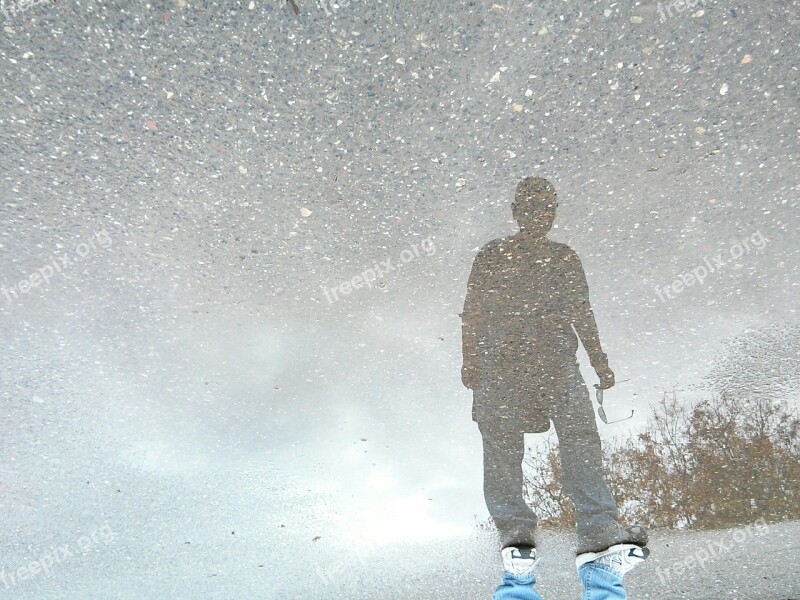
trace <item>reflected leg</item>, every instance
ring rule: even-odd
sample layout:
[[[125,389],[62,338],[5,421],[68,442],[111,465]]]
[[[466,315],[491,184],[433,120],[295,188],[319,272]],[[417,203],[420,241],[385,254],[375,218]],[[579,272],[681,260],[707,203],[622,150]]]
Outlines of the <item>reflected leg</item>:
[[[600,439],[588,390],[576,364],[566,370],[565,395],[556,407],[552,418],[558,437],[564,489],[575,506],[579,546],[595,545],[589,541],[610,531],[616,532],[618,528],[617,518],[618,514],[616,503],[603,476],[602,452]]]
[[[522,468],[525,448],[523,432],[509,431],[497,431],[483,425],[479,427],[483,438],[484,462],[484,494],[487,507],[498,529],[502,546],[517,545],[534,546],[534,535],[537,519],[535,514],[525,501],[523,494],[524,478]]]

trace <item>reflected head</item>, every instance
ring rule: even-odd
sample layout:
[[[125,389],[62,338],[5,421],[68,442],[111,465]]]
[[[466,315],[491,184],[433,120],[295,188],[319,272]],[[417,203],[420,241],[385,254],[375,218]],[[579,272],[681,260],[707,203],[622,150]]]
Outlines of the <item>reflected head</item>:
[[[543,236],[551,229],[555,216],[557,204],[555,188],[548,180],[540,177],[526,177],[517,186],[514,201],[512,205],[512,212],[522,231],[535,235]]]

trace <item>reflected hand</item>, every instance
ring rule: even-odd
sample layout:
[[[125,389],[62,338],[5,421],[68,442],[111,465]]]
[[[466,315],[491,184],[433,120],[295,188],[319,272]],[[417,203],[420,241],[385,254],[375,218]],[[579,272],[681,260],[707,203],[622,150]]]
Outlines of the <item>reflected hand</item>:
[[[479,369],[475,366],[466,364],[462,366],[461,375],[462,384],[469,389],[474,389],[478,386],[480,379]]]
[[[595,371],[597,376],[600,381],[599,385],[595,385],[595,388],[600,389],[608,389],[614,386],[615,382],[615,377],[613,371],[606,365],[596,367]]]

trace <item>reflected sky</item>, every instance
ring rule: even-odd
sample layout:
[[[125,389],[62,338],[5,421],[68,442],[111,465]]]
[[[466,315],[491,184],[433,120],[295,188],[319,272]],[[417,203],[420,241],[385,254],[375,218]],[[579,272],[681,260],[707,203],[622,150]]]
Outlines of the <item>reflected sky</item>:
[[[212,499],[273,523],[303,502],[298,538],[324,528],[325,534],[372,544],[392,538],[420,541],[464,535],[487,514],[481,495],[481,439],[470,417],[471,394],[461,386],[461,312],[471,261],[485,242],[518,231],[509,211],[517,181],[531,174],[546,177],[558,188],[560,208],[550,237],[573,248],[582,261],[605,350],[619,382],[604,398],[610,416],[636,409],[633,420],[599,428],[604,440],[640,429],[665,389],[696,399],[720,382],[709,377],[737,337],[797,327],[797,6],[779,1],[755,8],[720,4],[663,18],[654,2],[633,8],[592,3],[544,8],[517,2],[480,5],[468,2],[349,3],[328,15],[322,5],[298,0],[299,17],[284,2],[241,4],[158,2],[144,6],[41,4],[4,19],[0,38],[0,176],[0,313],[4,515],[16,524],[8,536],[18,542],[72,515],[89,530],[118,511],[125,479],[168,499],[175,482],[190,481],[192,507]],[[147,520],[148,494],[133,495],[118,527],[132,529]],[[784,344],[780,381],[797,382],[796,345]],[[393,266],[367,287],[364,274],[389,260]],[[578,356],[587,384],[596,382],[582,349]],[[786,401],[797,403],[796,386],[787,386]]]

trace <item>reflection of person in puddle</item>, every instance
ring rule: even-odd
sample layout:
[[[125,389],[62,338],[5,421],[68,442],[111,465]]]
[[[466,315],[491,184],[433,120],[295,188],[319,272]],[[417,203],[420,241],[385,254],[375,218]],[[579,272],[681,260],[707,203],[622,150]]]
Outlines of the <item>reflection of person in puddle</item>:
[[[640,526],[625,529],[617,522],[617,507],[602,474],[602,450],[591,401],[575,357],[579,336],[600,381],[599,388],[606,389],[614,386],[614,375],[603,352],[589,298],[587,282],[580,262],[573,249],[545,237],[552,227],[557,206],[555,189],[547,180],[530,176],[518,184],[511,212],[521,228],[518,234],[488,242],[479,252],[472,267],[462,316],[463,350],[462,382],[474,392],[473,415],[484,440],[484,497],[500,537],[506,579],[525,588],[525,595],[510,595],[505,583],[497,590],[497,598],[539,598],[532,586],[537,517],[523,498],[524,433],[546,432],[552,420],[558,437],[564,489],[576,508],[578,543],[577,553],[582,582],[597,591],[603,586],[583,576],[619,576],[615,583],[623,595],[602,596],[606,598],[625,598],[621,580],[625,570],[646,556],[646,534]],[[623,562],[614,569],[604,564],[612,560]]]

